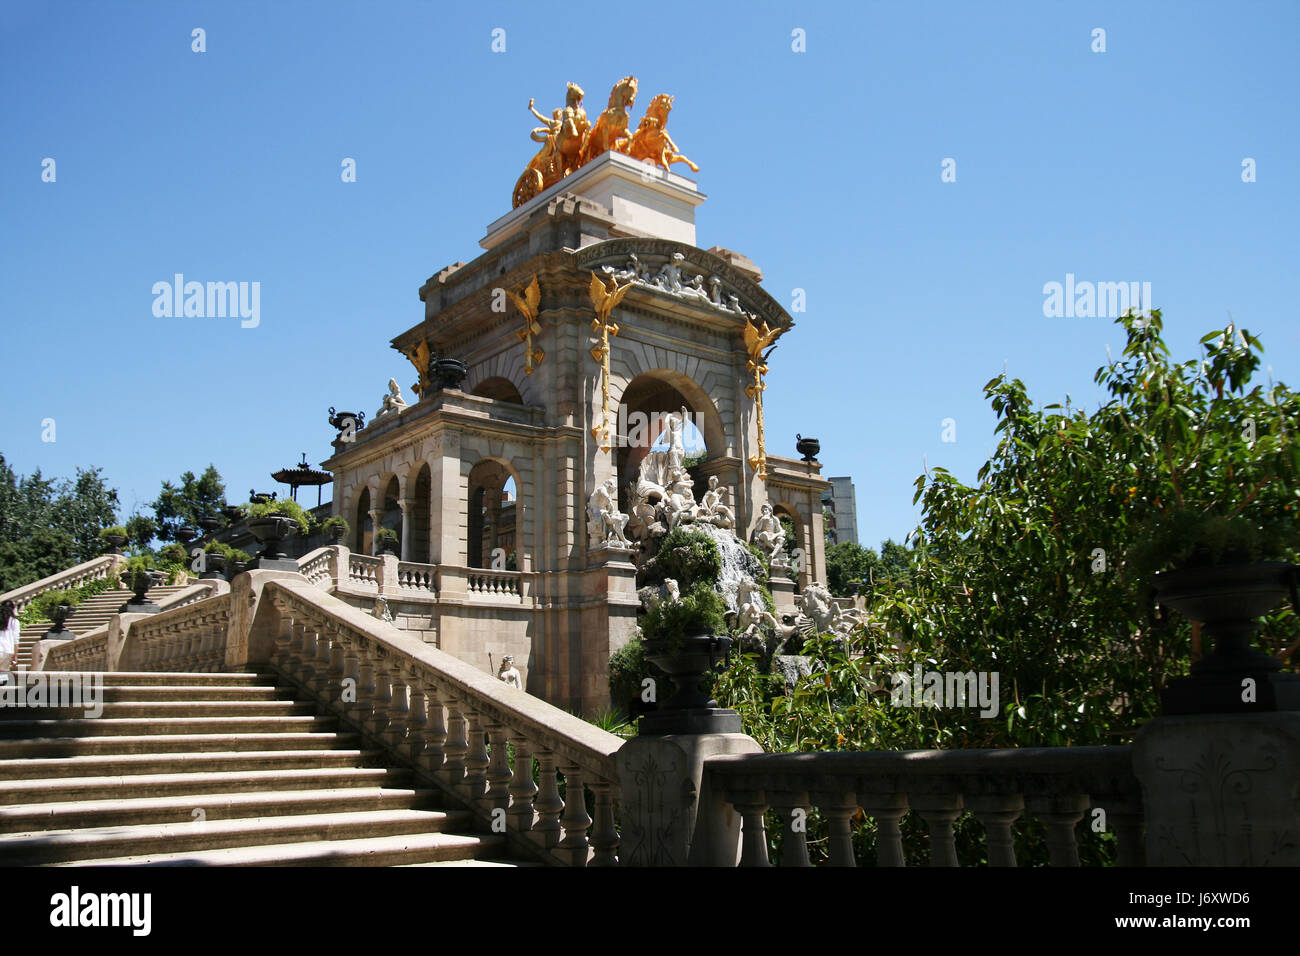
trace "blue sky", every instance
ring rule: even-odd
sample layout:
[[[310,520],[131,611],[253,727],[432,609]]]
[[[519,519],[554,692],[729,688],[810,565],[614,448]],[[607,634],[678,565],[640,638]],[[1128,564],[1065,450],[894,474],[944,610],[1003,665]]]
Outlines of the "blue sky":
[[[447,263],[474,258],[485,226],[508,210],[512,184],[531,155],[529,97],[545,112],[560,104],[566,80],[584,85],[593,117],[616,79],[633,72],[642,89],[634,119],[654,92],[676,95],[670,132],[701,168],[698,243],[743,251],[764,270],[767,290],[788,306],[799,287],[808,305],[772,357],[765,410],[771,451],[792,455],[796,431],[821,439],[824,474],[854,477],[862,540],[901,539],[916,522],[911,486],[925,459],[971,481],[994,443],[981,385],[1007,365],[1039,402],[1097,403],[1092,373],[1123,340],[1109,318],[1045,318],[1043,284],[1054,281],[1149,281],[1176,357],[1193,355],[1197,338],[1233,317],[1263,340],[1275,378],[1297,384],[1300,344],[1293,283],[1300,272],[1300,119],[1300,5],[1293,3],[789,3],[607,4],[8,2],[0,4],[0,305],[5,335],[0,450],[18,471],[70,476],[76,466],[102,466],[128,512],[156,497],[160,481],[215,462],[234,501],[306,452],[316,462],[330,454],[326,407],[376,409],[389,377],[411,381],[411,367],[386,343],[421,318],[418,286]],[[261,321],[154,317],[152,285],[179,272],[199,281],[260,281]],[[340,182],[343,158],[357,160],[357,183]],[[206,30],[206,53],[191,51],[193,28]],[[956,160],[956,182],[940,181],[945,158]],[[44,158],[55,159],[56,182],[41,182]],[[491,51],[493,29],[505,29],[505,53]],[[1241,181],[1245,157],[1256,161],[1256,182]],[[1105,29],[1106,52],[1092,52],[1094,28]],[[943,419],[955,420],[956,442],[942,441]],[[45,418],[55,419],[55,442],[41,441]],[[792,51],[793,30],[805,31],[806,51]]]

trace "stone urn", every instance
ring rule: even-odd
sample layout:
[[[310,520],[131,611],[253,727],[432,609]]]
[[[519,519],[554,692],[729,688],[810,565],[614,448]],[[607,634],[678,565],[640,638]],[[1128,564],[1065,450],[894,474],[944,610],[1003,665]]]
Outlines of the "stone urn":
[[[65,627],[66,620],[76,612],[75,606],[64,603],[57,606],[52,613],[52,625],[42,636],[41,640],[67,640],[74,639],[77,635]]]
[[[220,519],[211,515],[205,515],[197,519],[197,523],[204,533],[205,536],[209,535],[219,529],[223,525]]]
[[[224,555],[214,551],[204,551],[202,565],[204,569],[199,575],[200,580],[211,580],[223,578],[226,567],[226,560]]]
[[[116,534],[106,535],[105,539],[109,546],[108,554],[122,555],[121,548],[125,545],[127,540],[125,536]]]
[[[820,451],[820,443],[818,439],[814,438],[805,438],[800,434],[796,434],[796,450],[802,456],[802,460],[810,463],[816,461],[816,456]]]
[[[190,527],[182,527],[177,529],[176,534],[177,538],[183,545],[187,545],[197,537],[199,536],[198,530]]]
[[[733,642],[731,637],[702,634],[687,636],[678,640],[648,639],[644,642],[645,658],[666,673],[673,682],[676,692],[670,699],[660,704],[658,710],[641,718],[638,733],[646,735],[726,733],[741,733],[740,715],[734,710],[722,708],[701,689],[701,684],[717,664],[726,660]]]
[[[158,613],[162,610],[158,605],[147,598],[147,593],[152,587],[162,584],[166,579],[166,575],[161,571],[150,569],[135,576],[130,585],[134,596],[119,609],[119,613]]]
[[[465,362],[458,359],[440,358],[432,362],[430,367],[431,375],[437,388],[442,389],[459,389],[467,374],[467,367]]]
[[[342,434],[350,426],[354,431],[364,428],[364,412],[355,413],[348,411],[337,412],[332,405],[329,409],[328,423]]]
[[[1300,675],[1281,673],[1282,662],[1252,645],[1258,618],[1289,598],[1300,614],[1297,585],[1300,580],[1300,566],[1282,562],[1245,562],[1221,564],[1201,564],[1155,574],[1156,601],[1181,613],[1188,620],[1201,622],[1205,632],[1215,643],[1212,651],[1190,666],[1191,676],[1171,681],[1162,693],[1165,714],[1218,713],[1300,710]]]
[[[291,533],[297,522],[292,518],[284,515],[272,514],[248,520],[248,529],[263,547],[258,557],[257,564],[258,568],[297,569],[297,562],[288,558],[282,550],[282,543]]]

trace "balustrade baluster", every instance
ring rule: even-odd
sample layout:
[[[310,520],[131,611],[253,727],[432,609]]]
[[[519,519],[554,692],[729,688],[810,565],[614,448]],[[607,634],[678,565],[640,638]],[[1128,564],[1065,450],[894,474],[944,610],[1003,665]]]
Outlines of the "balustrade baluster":
[[[490,764],[486,775],[488,783],[487,799],[493,810],[499,809],[505,811],[509,806],[509,784],[512,778],[512,773],[509,767],[505,727],[495,724],[489,724],[486,729],[490,743]]]
[[[1043,822],[1046,828],[1046,840],[1049,851],[1049,865],[1075,867],[1080,865],[1074,829],[1088,808],[1091,799],[1086,795],[1031,796],[1026,802],[1028,809]]]
[[[465,779],[467,798],[472,805],[477,806],[485,797],[487,786],[487,768],[490,764],[486,746],[485,730],[481,716],[477,712],[467,708],[466,713],[468,724],[468,753],[465,759],[466,774]]]
[[[961,795],[956,793],[909,795],[910,806],[927,822],[930,838],[930,866],[956,867],[960,865],[956,853],[953,823],[962,812],[963,804]]]
[[[521,735],[512,735],[509,739],[514,749],[514,765],[512,778],[509,786],[510,806],[508,814],[511,830],[518,832],[531,832],[536,820],[534,801],[539,789],[534,780],[531,748],[527,740]]]
[[[1145,866],[1144,821],[1140,808],[1124,806],[1113,806],[1107,808],[1107,821],[1116,835],[1117,843],[1117,865],[1127,867]]]
[[[1016,867],[1012,827],[1024,810],[1023,796],[1016,794],[981,794],[966,797],[965,804],[983,824],[986,834],[986,850],[989,867]]]
[[[536,755],[539,765],[539,775],[540,793],[534,804],[539,819],[533,828],[533,832],[539,834],[547,848],[555,847],[560,839],[561,824],[560,820],[565,804],[559,793],[555,755],[549,750],[537,750]]]
[[[423,685],[418,674],[411,667],[403,667],[401,673],[409,694],[409,701],[407,719],[406,753],[415,763],[423,764],[429,725],[428,704]]]
[[[770,867],[767,849],[767,843],[764,817],[768,806],[765,795],[762,791],[747,791],[735,792],[727,791],[726,798],[742,816],[742,851],[740,867]]]
[[[880,794],[859,794],[864,812],[876,822],[876,864],[881,867],[901,867],[906,865],[902,842],[900,820],[908,811],[907,795],[901,793],[888,795]]]
[[[807,792],[797,792],[769,793],[768,798],[782,819],[782,844],[781,867],[810,867],[806,838],[807,818],[812,804]]]
[[[587,865],[589,844],[587,833],[593,822],[586,810],[582,768],[570,765],[561,767],[565,780],[565,793],[563,818],[564,836],[557,847],[570,866],[583,867]]]
[[[840,867],[852,867],[856,866],[853,850],[851,817],[857,812],[858,806],[855,794],[842,792],[811,793],[811,800],[820,808],[828,823],[829,847],[829,865]]]
[[[591,866],[613,866],[618,865],[617,851],[620,841],[615,821],[614,796],[614,786],[607,781],[597,780],[589,785],[594,795],[595,818],[591,836],[591,845],[594,851]]]
[[[429,719],[425,734],[424,757],[424,764],[429,771],[437,773],[442,769],[446,755],[444,747],[448,739],[445,710],[436,685],[426,681],[424,684],[426,696],[426,705]]]
[[[469,751],[466,719],[460,708],[458,701],[451,699],[445,701],[448,709],[448,722],[449,734],[444,749],[446,758],[443,767],[448,786],[458,793],[464,781],[466,768],[466,756]]]

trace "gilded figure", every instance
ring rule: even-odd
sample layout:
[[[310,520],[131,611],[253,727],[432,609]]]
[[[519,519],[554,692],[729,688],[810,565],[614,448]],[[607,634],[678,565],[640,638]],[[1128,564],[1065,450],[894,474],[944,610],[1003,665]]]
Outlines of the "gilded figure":
[[[673,162],[684,162],[694,173],[700,169],[696,164],[678,152],[676,145],[666,130],[668,115],[671,110],[674,98],[667,94],[659,94],[652,99],[636,131],[631,137],[627,150],[629,157],[639,161],[649,161],[668,170]]]

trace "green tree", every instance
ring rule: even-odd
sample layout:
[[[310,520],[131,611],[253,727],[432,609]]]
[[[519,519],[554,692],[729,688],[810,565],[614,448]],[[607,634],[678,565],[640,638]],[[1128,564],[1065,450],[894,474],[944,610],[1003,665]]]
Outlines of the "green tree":
[[[212,463],[197,478],[191,470],[181,474],[179,487],[164,479],[159,496],[151,505],[154,511],[157,524],[157,537],[163,541],[177,541],[177,531],[183,527],[197,527],[198,519],[206,515],[217,515],[226,505],[224,482]]]
[[[129,544],[136,550],[143,551],[148,549],[158,530],[156,522],[146,515],[134,514],[124,524]]]
[[[826,547],[827,585],[834,596],[841,597],[855,596],[866,586],[871,570],[879,567],[880,561],[879,555],[872,549],[863,547],[853,542],[842,542]]]
[[[20,478],[0,454],[0,591],[10,590],[96,556],[102,552],[97,532],[114,523],[118,502],[117,492],[107,486],[99,468],[77,469],[75,478],[70,480],[46,479],[39,470],[31,475]]]

